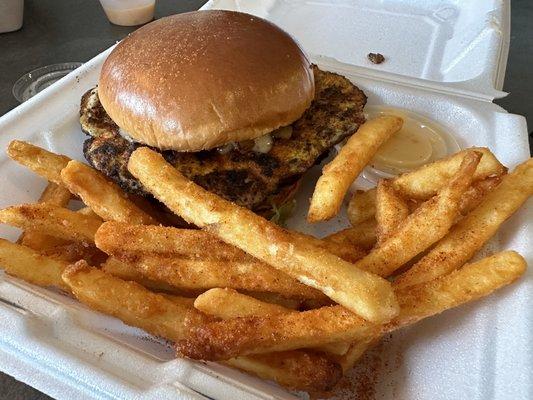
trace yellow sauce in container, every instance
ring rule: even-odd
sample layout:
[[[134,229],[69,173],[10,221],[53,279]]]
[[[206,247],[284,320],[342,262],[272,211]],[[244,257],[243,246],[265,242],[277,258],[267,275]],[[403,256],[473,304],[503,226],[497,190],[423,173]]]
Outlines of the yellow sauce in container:
[[[406,110],[380,106],[370,106],[364,111],[368,120],[383,115],[396,115],[402,117],[404,121],[402,129],[380,148],[362,175],[368,180],[375,182],[380,179],[395,176],[413,170],[458,151],[460,147],[456,141],[443,127],[419,114]]]

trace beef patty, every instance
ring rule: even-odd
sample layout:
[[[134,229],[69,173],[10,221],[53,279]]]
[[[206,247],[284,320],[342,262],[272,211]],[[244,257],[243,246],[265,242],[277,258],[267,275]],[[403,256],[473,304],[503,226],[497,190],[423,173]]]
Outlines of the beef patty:
[[[301,175],[327,154],[333,146],[354,133],[364,121],[363,108],[367,101],[364,93],[344,77],[334,73],[322,71],[315,66],[315,98],[310,107],[301,117],[291,125],[292,131],[291,137],[274,135],[271,149],[266,153],[253,152],[249,143],[240,143],[227,151],[211,150],[191,153],[171,151],[160,151],[167,160],[184,175],[206,189],[240,205],[256,211],[265,207],[270,207],[274,198],[300,179]],[[91,137],[84,142],[84,154],[89,163],[120,185],[125,191],[151,197],[127,169],[127,162],[132,152],[141,145],[121,136],[119,128],[106,113],[99,101],[97,88],[93,88],[82,96],[80,114],[81,129]]]

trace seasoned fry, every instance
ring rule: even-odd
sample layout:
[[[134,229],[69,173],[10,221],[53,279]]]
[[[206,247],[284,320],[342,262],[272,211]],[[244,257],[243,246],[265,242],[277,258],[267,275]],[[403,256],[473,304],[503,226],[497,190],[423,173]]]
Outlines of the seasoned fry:
[[[89,243],[93,243],[95,234],[98,228],[101,224],[101,220],[72,211],[65,208],[46,203],[40,203],[38,204],[26,204],[9,207],[0,211],[0,222],[25,229],[29,229],[61,238]]]
[[[323,240],[329,242],[334,242],[348,247],[349,248],[356,246],[367,250],[372,248],[376,243],[377,238],[376,233],[377,225],[375,219],[371,219],[350,228],[348,228],[325,237]]]
[[[83,215],[98,219],[102,222],[103,222],[102,218],[98,215],[89,207],[84,207],[80,209],[77,212]]]
[[[525,259],[519,254],[513,251],[503,251],[474,263],[468,264],[459,269],[432,281],[407,288],[397,290],[401,309],[400,315],[393,321],[385,325],[385,330],[389,330],[414,323],[426,317],[467,302],[487,295],[499,288],[513,282],[523,274],[527,267]]]
[[[402,309],[400,315],[386,325],[374,324],[359,317],[340,306],[324,307],[319,309],[302,312],[261,317],[238,318],[209,324],[194,329],[189,338],[177,343],[178,354],[195,359],[214,360],[222,360],[237,356],[320,346],[333,341],[350,341],[365,340],[413,323],[425,318],[487,295],[495,290],[513,282],[524,273],[526,266],[525,260],[517,253],[512,251],[505,251],[466,266],[437,280],[396,292]]]
[[[72,160],[64,155],[59,155],[48,151],[37,146],[22,141],[14,140],[8,145],[7,152],[10,158],[25,166],[49,181],[61,186],[63,183],[60,174],[62,169]]]
[[[184,229],[152,225],[148,226],[141,226],[111,221],[103,224],[97,232],[96,239],[99,248],[111,254],[118,252],[141,254],[156,254],[167,255],[171,254],[193,258],[216,260],[252,260],[252,257],[236,247],[229,245],[210,233],[194,229]],[[310,236],[295,232],[290,232],[293,236],[304,240],[308,240],[348,261],[356,261],[364,256],[364,252],[355,245],[348,246],[336,243],[327,242]]]
[[[533,193],[533,158],[521,164],[511,173],[505,176],[497,187],[485,197],[478,207],[456,224],[444,238],[425,256],[409,269],[398,277],[395,282],[395,287],[402,288],[429,281],[448,273],[460,267],[467,261],[495,234],[497,230]]]
[[[310,244],[293,240],[286,231],[251,212],[206,191],[186,178],[166,162],[161,155],[147,148],[139,148],[131,154],[128,167],[131,173],[157,198],[173,211],[188,221],[218,236],[226,242],[238,247],[257,258],[281,270],[301,282],[321,290],[327,296],[370,320],[377,321],[385,321],[391,319],[398,311],[396,301],[389,282],[370,273],[359,270],[349,263],[326,251]]]
[[[186,300],[181,304],[174,299],[170,300],[164,296],[151,292],[135,282],[130,282],[119,279],[96,268],[91,267],[84,261],[80,261],[67,267],[62,275],[63,280],[78,300],[94,309],[115,317],[130,325],[141,328],[149,333],[175,341],[186,338],[189,330],[193,327],[207,323],[211,318],[188,306]]]
[[[34,250],[22,245],[12,243],[6,240],[0,238],[0,265],[8,274],[40,286],[56,286],[64,289],[68,289],[61,279],[61,274],[68,264],[67,263],[53,258],[45,256]]]
[[[368,338],[356,341],[352,343],[349,349],[345,354],[338,358],[338,361],[341,366],[344,374],[352,368],[365,352],[380,340],[380,335],[376,335]]]
[[[215,236],[203,231],[195,229],[184,229],[154,225],[141,226],[111,221],[103,223],[96,235],[95,242],[99,248],[109,254],[123,253],[134,254],[146,254],[169,255],[207,260],[250,260],[253,258],[236,247],[227,244]]]
[[[320,239],[313,236],[295,231],[287,231],[293,241],[300,241],[303,243],[308,243],[324,250],[339,257],[340,258],[351,263],[353,263],[365,256],[366,252],[363,247],[354,242],[349,244],[328,240]]]
[[[347,213],[351,224],[356,226],[371,219],[375,215],[376,209],[376,188],[365,191],[357,191],[353,196],[348,205]],[[465,215],[478,205],[486,194],[495,188],[499,183],[506,172],[504,168],[499,175],[489,176],[473,182],[471,186],[463,195],[459,208],[462,215]],[[430,197],[422,199],[408,199],[411,201],[408,205],[411,212],[418,207],[420,201],[425,201]],[[416,170],[410,173],[415,174]]]
[[[86,165],[76,161],[70,161],[66,167],[61,171],[61,176],[63,184],[73,193],[80,197],[95,213],[105,220],[113,220],[135,224],[154,224],[158,223],[154,219],[128,200],[127,196],[118,186],[107,179],[99,172]]]
[[[132,281],[136,282],[145,287],[153,291],[160,292],[165,292],[180,295],[184,294],[184,291],[170,285],[167,282],[151,280],[147,278],[133,265],[121,261],[113,257],[109,257],[103,264],[101,269],[105,272],[123,280]]]
[[[225,364],[246,371],[266,380],[273,380],[290,389],[312,391],[324,391],[331,390],[341,377],[342,373],[339,364],[320,354],[309,351],[296,350],[292,351],[246,356],[248,357],[238,357],[222,362]]]
[[[68,205],[72,197],[71,193],[64,186],[49,182],[42,193],[38,201],[40,203],[47,203],[58,206],[65,207]]]
[[[373,218],[376,211],[376,189],[375,188],[365,191],[357,190],[352,196],[348,204],[347,211],[348,219],[353,226],[357,226],[360,224]]]
[[[460,212],[462,215],[466,215],[474,209],[483,201],[485,196],[499,185],[505,174],[486,178],[473,183],[471,187],[465,192],[461,199],[460,208]]]
[[[335,158],[323,168],[323,172],[316,185],[311,201],[307,219],[310,223],[327,220],[338,214],[345,195],[353,182],[372,158],[377,151],[392,135],[400,130],[404,122],[400,117],[392,116],[382,116],[368,121],[361,125],[356,133],[351,136]]]
[[[238,292],[232,289],[227,289],[215,288],[205,292],[196,298],[194,305],[195,308],[209,315],[215,316],[224,320],[239,317],[262,316],[281,314],[293,313],[298,311],[285,308],[278,305],[266,303]],[[342,355],[346,353],[349,348],[349,343],[332,343],[321,346],[317,349],[331,354]]]
[[[290,277],[264,263],[254,260],[246,260],[238,261],[191,259],[153,255],[115,253],[111,254],[121,261],[135,265],[135,267],[144,277],[157,282],[165,282],[170,285],[181,290],[193,291],[209,289],[215,287],[228,287],[241,290],[278,293],[290,298],[309,299],[323,299],[327,298],[321,292],[302,284]]]
[[[464,157],[460,168],[449,184],[442,189],[438,194],[423,204],[413,213],[406,218],[404,222],[395,233],[377,247],[372,250],[367,256],[355,263],[358,268],[383,276],[388,276],[411,259],[425,250],[444,236],[455,221],[461,197],[470,184],[472,177],[480,158],[480,154],[476,152],[470,152]]]
[[[196,298],[193,306],[206,314],[213,315],[224,320],[239,317],[262,316],[267,315],[284,314],[297,311],[274,304],[266,303],[240,293],[232,289],[226,288],[213,288],[203,293]]]
[[[481,180],[490,176],[500,175],[505,173],[506,169],[487,148],[471,148],[459,152],[446,158],[424,166],[414,171],[403,174],[393,180],[394,189],[398,191],[406,197],[416,199],[425,200],[436,194],[457,172],[464,158],[469,152],[474,151],[481,153],[482,157],[474,174],[473,181]]]
[[[25,230],[21,235],[17,242],[36,250],[44,249],[67,243],[64,240],[32,230]],[[66,207],[71,199],[71,193],[64,187],[51,182],[49,182],[39,198],[39,203],[47,203],[62,207]]]
[[[382,180],[378,183],[376,194],[376,220],[377,224],[376,233],[378,246],[391,236],[392,233],[397,230],[404,221],[409,216],[409,209],[407,204],[395,191],[392,187],[390,181]]]
[[[66,243],[40,250],[40,254],[69,263],[72,263],[83,259],[92,265],[99,265],[106,261],[107,255],[95,247],[94,244],[90,244],[83,242],[68,242]]]
[[[325,301],[321,300],[305,299],[288,298],[276,293],[268,292],[241,291],[242,293],[254,298],[262,302],[268,303],[280,306],[286,308],[295,310],[313,308],[317,308],[328,304],[329,299],[327,297]],[[312,305],[309,308],[309,302]]]

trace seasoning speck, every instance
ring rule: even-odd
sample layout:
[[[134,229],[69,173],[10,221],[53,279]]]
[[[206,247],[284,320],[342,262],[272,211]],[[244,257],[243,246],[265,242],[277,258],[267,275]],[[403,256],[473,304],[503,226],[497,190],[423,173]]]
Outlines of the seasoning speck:
[[[370,61],[375,64],[380,64],[384,62],[385,61],[385,57],[382,54],[378,53],[369,53],[367,56]]]

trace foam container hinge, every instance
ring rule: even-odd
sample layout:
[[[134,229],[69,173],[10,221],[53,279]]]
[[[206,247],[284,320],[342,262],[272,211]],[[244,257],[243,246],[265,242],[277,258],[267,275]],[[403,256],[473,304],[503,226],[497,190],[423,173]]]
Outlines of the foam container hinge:
[[[270,1],[247,2],[222,0],[207,2],[206,8],[223,7],[251,12],[279,23],[297,37],[319,66],[345,75],[365,91],[371,104],[384,104],[408,109],[433,119],[450,131],[462,146],[489,146],[506,166],[512,167],[528,157],[527,129],[524,117],[510,114],[489,100],[498,95],[505,63],[508,34],[508,8],[503,2],[473,1],[464,6],[462,2],[382,1],[378,2]],[[288,393],[273,383],[265,382],[220,365],[175,359],[170,346],[114,319],[92,311],[61,293],[33,286],[0,273],[0,369],[58,399],[153,399],[170,398],[193,399],[292,399],[303,394]],[[533,287],[530,270],[525,279],[479,302],[450,311],[397,333],[387,339],[379,355],[380,362],[375,374],[375,397],[387,399],[526,399],[532,394]],[[96,83],[100,68],[108,50],[0,119],[0,149],[4,149],[13,138],[25,140],[80,160],[83,136],[77,119],[80,96]],[[2,150],[0,154],[0,207],[36,200],[45,185],[44,181],[10,160]],[[500,233],[483,253],[502,248],[516,249],[533,265],[533,214],[531,202],[503,225]],[[310,226],[305,223],[308,200],[321,169],[313,168],[308,173],[297,199],[297,212],[289,221],[289,227],[322,236],[348,225],[344,212],[331,222]],[[399,40],[397,32],[410,26],[406,21],[421,21],[434,27],[431,35],[444,47],[412,62],[421,68],[414,68],[405,60],[420,56],[411,49],[417,39]],[[379,51],[390,57],[390,64],[369,67],[364,60],[368,51]],[[0,236],[14,240],[19,232],[15,229],[0,225]],[[441,27],[434,21],[436,9],[447,22]],[[337,391],[338,398],[353,398],[353,392]],[[372,15],[373,25],[364,21],[364,15]],[[343,18],[338,9],[344,10],[350,18]],[[322,30],[324,37],[313,31],[313,27]],[[354,31],[345,30],[348,22]],[[418,36],[424,28],[416,27]],[[390,39],[396,44],[386,47]],[[477,63],[468,64],[472,56]]]

